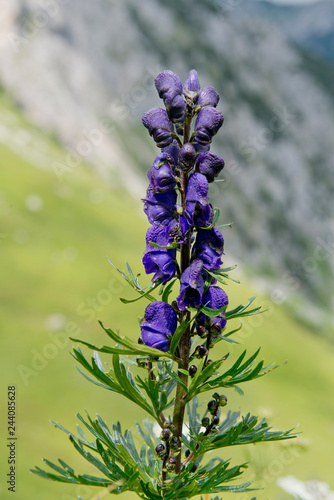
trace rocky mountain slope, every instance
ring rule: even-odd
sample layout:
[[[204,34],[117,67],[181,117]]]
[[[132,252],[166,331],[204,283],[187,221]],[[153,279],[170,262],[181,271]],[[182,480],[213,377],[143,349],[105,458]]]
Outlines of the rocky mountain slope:
[[[198,69],[202,85],[213,84],[222,96],[220,106],[226,118],[222,131],[213,148],[225,158],[224,182],[216,183],[212,190],[214,204],[222,208],[224,222],[234,222],[232,230],[225,231],[226,252],[235,254],[237,262],[256,271],[260,282],[270,289],[272,304],[286,302],[303,320],[312,321],[319,331],[328,324],[329,312],[333,305],[334,231],[332,198],[334,187],[332,160],[334,128],[333,119],[334,106],[332,94],[318,73],[318,62],[313,57],[312,64],[306,64],[304,54],[290,42],[287,35],[277,24],[254,13],[242,14],[234,2],[219,0],[144,0],[139,3],[134,0],[115,1],[111,0],[52,0],[42,3],[36,0],[5,0],[0,25],[0,82],[24,111],[29,120],[56,136],[65,148],[64,159],[49,166],[63,179],[84,161],[92,163],[112,183],[120,176],[133,193],[144,195],[143,165],[147,169],[152,161],[153,150],[139,121],[143,111],[160,103],[153,86],[153,79],[162,68],[172,69],[185,79],[190,68]],[[300,293],[307,298],[307,306],[295,296]]]

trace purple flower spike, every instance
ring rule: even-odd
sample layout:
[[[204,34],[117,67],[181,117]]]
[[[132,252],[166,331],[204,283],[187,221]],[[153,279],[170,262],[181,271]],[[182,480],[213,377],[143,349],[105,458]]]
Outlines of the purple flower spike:
[[[166,192],[174,189],[176,184],[175,178],[173,174],[173,171],[175,167],[174,162],[171,156],[166,153],[160,153],[156,158],[153,165],[148,172],[147,176],[150,182],[150,186],[154,192]]]
[[[152,246],[151,242],[155,243],[162,246],[170,246],[174,241],[168,236],[168,230],[166,226],[153,226],[147,230],[146,240],[147,246],[142,260],[144,265],[146,274],[150,274],[155,273],[152,279],[152,283],[161,280],[163,285],[174,277],[176,270],[175,262],[176,256],[176,249],[166,249]]]
[[[188,183],[186,197],[186,210],[193,224],[200,227],[212,225],[213,213],[212,205],[208,201],[208,182],[205,176],[200,173],[195,173],[190,176]]]
[[[157,301],[149,304],[145,311],[145,315],[140,325],[141,331],[141,337],[146,345],[160,350],[166,353],[170,348],[170,341],[167,336],[173,336],[177,326],[177,316],[172,306],[164,302]]]
[[[189,73],[187,78],[183,86],[184,92],[188,94],[191,92],[197,94],[200,90],[200,84],[198,79],[198,75],[196,70],[192,69]]]
[[[224,118],[221,112],[219,112],[216,108],[211,106],[202,108],[198,115],[195,124],[195,133],[193,143],[197,143],[204,146],[212,142],[212,137],[216,134],[222,125]]]
[[[216,227],[209,229],[202,229],[198,230],[196,239],[195,244],[193,248],[193,253],[196,257],[201,259],[203,262],[204,268],[208,270],[218,270],[222,264],[221,257],[223,253],[224,247],[224,240],[221,231]]]
[[[219,99],[220,99],[218,94],[214,88],[210,86],[207,86],[202,89],[198,97],[197,104],[197,105],[201,107],[210,106],[216,107],[218,105]]]
[[[183,91],[182,83],[178,76],[172,71],[167,70],[162,72],[156,77],[155,82],[156,88],[158,92],[160,98],[162,98],[166,107],[169,116],[172,122],[181,122],[184,120],[186,104],[182,95],[182,89]]]
[[[207,177],[208,182],[213,182],[215,178],[220,172],[224,167],[225,164],[223,159],[219,155],[209,152],[202,152],[198,157],[196,164],[196,170]]]
[[[205,281],[202,274],[203,268],[203,262],[199,259],[195,259],[182,274],[181,279],[180,294],[177,299],[177,303],[178,307],[181,311],[185,310],[189,306],[200,308],[202,301],[202,297],[204,289],[204,285]]]
[[[146,214],[150,223],[153,224],[161,224],[166,225],[170,223],[171,219],[173,219],[175,211],[175,206],[177,198],[177,195],[175,190],[168,191],[163,193],[156,193],[149,187],[147,191],[147,195],[145,199],[143,199],[144,203],[144,211]]]
[[[211,309],[218,310],[228,305],[228,297],[226,293],[220,288],[216,286],[210,286],[203,296],[202,305]],[[227,322],[226,319],[226,314],[224,310],[223,312],[219,313],[215,318],[211,318],[202,313],[199,314],[196,320],[197,327],[204,326],[210,329],[211,336],[217,337],[225,327]]]
[[[173,141],[172,133],[174,132],[174,126],[169,120],[167,113],[164,109],[160,108],[153,108],[143,114],[142,121],[143,125],[147,128],[150,134],[154,140],[160,148],[167,146]]]

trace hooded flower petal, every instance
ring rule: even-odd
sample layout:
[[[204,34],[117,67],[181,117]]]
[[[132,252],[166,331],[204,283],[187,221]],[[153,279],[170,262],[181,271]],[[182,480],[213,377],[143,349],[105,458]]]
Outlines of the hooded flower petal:
[[[223,159],[218,155],[211,152],[202,152],[197,159],[196,166],[196,170],[207,177],[208,182],[213,182],[215,178],[220,172],[223,169],[225,164]]]
[[[210,106],[216,107],[220,99],[218,94],[214,88],[210,86],[205,86],[201,91],[198,96],[197,105],[201,107]]]
[[[153,165],[149,170],[147,175],[150,182],[150,186],[154,192],[166,192],[174,189],[176,184],[175,178],[173,172],[175,167],[173,158],[166,153],[160,153],[156,158]]]
[[[191,143],[185,143],[180,150],[178,159],[179,165],[183,168],[188,171],[189,170],[193,167],[196,160],[196,151],[194,147]]]
[[[177,303],[178,307],[181,311],[185,310],[189,306],[197,308],[201,306],[205,280],[202,274],[203,268],[203,262],[199,259],[195,259],[182,274],[181,279],[180,293],[177,299]]]
[[[170,341],[167,336],[172,336],[175,332],[177,325],[177,319],[176,314],[172,306],[164,302],[157,301],[149,304],[145,311],[145,315],[140,325],[141,331],[141,336],[144,342],[147,346],[156,348],[164,352],[168,351],[170,347]]]
[[[144,211],[146,214],[150,223],[153,224],[169,224],[175,213],[175,206],[177,198],[176,190],[171,190],[166,192],[160,193],[155,193],[150,186],[147,191],[147,195],[145,199],[143,199],[144,203]]]
[[[197,72],[196,70],[192,69],[189,73],[187,78],[183,86],[183,90],[185,94],[193,93],[197,94],[200,90],[200,85]]]
[[[226,293],[219,287],[215,286],[210,286],[203,296],[202,302],[203,306],[207,307],[211,309],[219,310],[228,305],[228,297]],[[203,326],[207,327],[210,332],[212,336],[218,336],[225,327],[227,322],[226,319],[226,314],[224,311],[220,313],[214,318],[211,318],[202,313],[199,314],[196,320],[196,324],[198,327]]]
[[[218,111],[215,107],[207,106],[202,108],[197,117],[195,124],[195,133],[194,138],[192,142],[197,143],[204,146],[212,142],[212,137],[216,134],[222,125],[224,119],[222,113]]]
[[[162,98],[166,107],[169,117],[173,122],[181,122],[184,120],[186,104],[182,95],[182,89],[183,91],[182,83],[178,76],[174,72],[167,70],[162,72],[156,77],[155,82],[156,87],[160,98]]]
[[[152,279],[152,283],[161,280],[163,284],[164,284],[174,277],[176,270],[175,262],[176,256],[176,249],[169,249],[154,247],[151,242],[155,243],[161,246],[170,246],[173,242],[169,236],[167,226],[154,226],[148,229],[146,239],[147,246],[143,258],[143,266],[144,264],[146,274],[150,274],[155,273]]]
[[[143,114],[142,121],[143,125],[147,128],[150,134],[156,142],[158,147],[165,147],[173,141],[172,133],[174,130],[174,126],[169,120],[167,113],[164,109],[160,108],[153,108]]]
[[[216,227],[209,229],[199,229],[197,233],[195,244],[193,248],[193,253],[195,256],[203,261],[204,268],[208,270],[218,270],[222,264],[221,257],[223,253],[224,247],[224,240],[221,231]]]
[[[212,205],[208,201],[208,182],[205,176],[200,173],[195,173],[190,176],[187,187],[186,198],[186,210],[190,219],[194,225],[202,227],[211,225],[213,217],[213,212]]]

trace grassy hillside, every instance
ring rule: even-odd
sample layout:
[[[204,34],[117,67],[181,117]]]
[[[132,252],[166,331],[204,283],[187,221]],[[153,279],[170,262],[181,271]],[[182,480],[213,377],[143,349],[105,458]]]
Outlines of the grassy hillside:
[[[41,464],[42,456],[54,460],[60,456],[81,472],[88,472],[87,466],[77,457],[66,436],[53,428],[47,420],[52,419],[75,431],[76,411],[101,414],[109,424],[115,419],[120,419],[124,427],[133,427],[136,419],[140,420],[145,416],[120,398],[91,385],[80,376],[69,353],[71,345],[67,339],[68,334],[82,337],[98,343],[106,341],[97,324],[99,318],[135,339],[138,335],[137,317],[142,315],[145,303],[141,302],[126,306],[118,302],[118,296],[131,296],[105,257],[111,257],[120,267],[126,259],[136,271],[141,269],[140,257],[144,248],[144,236],[147,225],[139,203],[132,200],[117,187],[110,187],[83,165],[60,180],[52,170],[42,170],[25,161],[4,145],[0,145],[1,262],[0,317],[1,341],[1,430],[6,429],[6,386],[15,384],[17,388],[18,467],[16,500],[74,500],[79,494],[85,500],[90,500],[98,493],[91,488],[79,488],[47,482],[29,474],[28,468]],[[333,413],[334,368],[332,347],[289,318],[279,307],[272,305],[270,311],[246,323],[238,338],[252,351],[263,344],[263,357],[268,363],[288,360],[288,364],[257,382],[244,387],[245,397],[228,391],[229,408],[255,412],[265,416],[278,428],[288,428],[298,425],[303,433],[296,444],[255,446],[247,451],[227,450],[222,456],[253,460],[253,465],[244,477],[260,480],[267,488],[256,496],[261,499],[282,497],[275,485],[278,476],[293,474],[302,479],[315,478],[326,481],[334,487],[330,455],[334,442]],[[254,295],[254,290],[242,284],[228,287],[232,306]],[[3,437],[0,457],[1,497],[5,500],[11,498],[3,479],[8,472]],[[229,344],[221,347],[217,356],[231,350]],[[243,345],[232,348],[232,357],[242,351]],[[63,153],[50,143],[50,151],[59,156]],[[229,234],[227,230],[225,236],[227,254]],[[134,496],[124,493],[124,500]],[[247,499],[254,495],[250,493],[242,497]]]

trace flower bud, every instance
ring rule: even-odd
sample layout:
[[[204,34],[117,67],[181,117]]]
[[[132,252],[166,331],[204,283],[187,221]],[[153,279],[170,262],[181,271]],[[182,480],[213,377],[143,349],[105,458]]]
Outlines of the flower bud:
[[[190,472],[195,473],[193,472],[197,472],[196,471],[198,467],[199,466],[195,463],[194,463]]]
[[[142,344],[140,345],[144,344],[144,342],[142,338],[143,337],[139,337],[138,342],[138,344]]]
[[[197,367],[196,365],[192,365],[189,367],[189,371],[188,369],[190,377],[193,378],[197,372]]]
[[[222,327],[220,323],[217,322],[213,324],[211,328],[211,333],[215,336],[220,335],[222,331]]]
[[[208,349],[204,346],[202,345],[197,347],[195,351],[195,356],[199,358],[203,358],[208,353]]]
[[[155,450],[158,456],[163,459],[165,455],[166,452],[165,447],[163,444],[160,444],[156,446]]]
[[[207,428],[210,424],[210,420],[209,417],[203,417],[201,421],[203,427]]]
[[[181,443],[178,437],[174,436],[171,439],[170,445],[171,449],[176,450],[182,449],[181,448]]]
[[[219,400],[219,406],[222,406],[223,407],[227,405],[227,397],[224,395],[220,395]]]
[[[217,401],[215,400],[210,400],[208,403],[207,408],[208,406],[208,410],[213,416],[217,410],[218,406],[219,406]]]
[[[218,400],[219,400],[220,396],[219,393],[216,392],[212,395],[213,399]]]
[[[168,441],[169,440],[171,436],[171,432],[170,429],[166,428],[164,428],[161,433],[160,438],[160,439],[164,441]]]
[[[185,143],[182,147],[179,152],[179,155],[178,160],[181,167],[185,170],[189,170],[194,166],[196,159],[196,153],[195,149],[193,145],[189,143]]]
[[[174,470],[176,465],[176,460],[172,457],[170,457],[167,462],[166,467],[167,470],[170,471]]]
[[[185,457],[188,458],[191,452],[190,449],[187,449],[185,452]]]
[[[198,325],[196,329],[198,335],[202,338],[206,338],[209,332],[208,332],[207,328],[203,325]]]
[[[219,418],[220,417],[216,415],[214,416],[213,416],[212,420],[212,424],[214,425],[218,425],[220,420]]]

